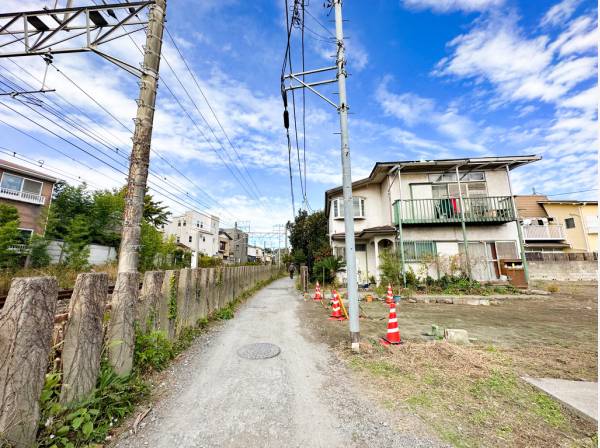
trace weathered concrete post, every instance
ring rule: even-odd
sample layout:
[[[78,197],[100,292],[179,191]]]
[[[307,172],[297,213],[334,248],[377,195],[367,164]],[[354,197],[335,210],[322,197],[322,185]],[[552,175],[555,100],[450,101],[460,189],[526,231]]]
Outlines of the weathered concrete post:
[[[161,291],[165,275],[165,271],[147,271],[144,275],[142,289],[136,307],[136,321],[141,331],[145,333],[149,333],[159,328],[159,313],[162,296]]]
[[[56,279],[52,277],[39,277],[35,278],[17,278],[13,280],[4,306],[0,311],[0,436],[16,448],[29,448],[34,445],[39,417],[39,399],[43,387],[50,349],[57,300],[58,286]]]
[[[60,399],[61,403],[65,404],[85,398],[95,387],[100,367],[100,359],[103,341],[103,324],[104,306],[108,292],[108,275],[104,273],[84,273],[78,275],[72,296],[69,305],[69,319],[65,327],[65,332],[62,355],[63,371],[63,381]]]
[[[184,328],[189,325],[190,309],[190,294],[191,272],[189,268],[180,269],[179,279],[177,287],[177,311],[178,309],[176,320],[176,335],[179,335]]]
[[[111,310],[108,331],[108,346],[109,362],[116,374],[124,376],[129,374],[132,370],[135,341],[134,321],[135,317],[135,306],[138,300],[139,290],[139,273],[135,272],[121,272],[117,276],[111,302]]]
[[[216,311],[218,306],[216,301],[217,295],[215,285],[215,268],[209,268],[208,271],[207,289],[208,291],[208,309],[210,314]]]
[[[175,321],[179,311],[177,308],[177,296],[179,276],[179,271],[175,270],[167,270],[165,274],[162,287],[161,296],[161,300],[159,312],[159,320],[160,330],[165,332],[168,338],[173,340],[175,336]]]

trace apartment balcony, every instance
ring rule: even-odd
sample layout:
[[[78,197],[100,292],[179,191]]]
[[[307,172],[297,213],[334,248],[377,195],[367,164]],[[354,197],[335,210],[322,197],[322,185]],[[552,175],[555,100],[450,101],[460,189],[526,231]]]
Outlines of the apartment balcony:
[[[475,223],[480,224],[507,223],[515,220],[510,196],[486,197],[463,198],[464,212],[461,208],[461,202],[459,198],[437,199],[417,199],[397,201],[393,204],[394,214],[394,225],[398,225],[402,216],[402,225],[429,224],[460,224],[464,216],[465,223]]]
[[[533,240],[556,240],[561,241],[566,239],[565,232],[563,225],[559,224],[550,224],[548,225],[526,225],[522,227],[523,231],[523,237],[526,241]]]
[[[3,198],[40,205],[45,205],[45,197],[37,194],[20,191],[4,188],[0,188],[0,198]]]

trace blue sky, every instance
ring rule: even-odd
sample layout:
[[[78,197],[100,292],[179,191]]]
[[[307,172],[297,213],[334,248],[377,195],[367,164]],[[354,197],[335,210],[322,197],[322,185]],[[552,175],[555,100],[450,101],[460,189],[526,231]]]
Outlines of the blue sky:
[[[367,175],[375,161],[524,154],[541,154],[544,160],[513,172],[514,187],[520,194],[535,190],[549,195],[597,188],[597,38],[596,5],[591,0],[535,1],[497,0],[345,0],[344,9],[349,71],[350,135],[354,180]],[[164,157],[152,156],[156,194],[178,212],[186,207],[161,194],[166,188],[184,203],[217,212],[227,224],[234,220],[250,221],[252,230],[267,230],[292,218],[286,141],[283,127],[279,80],[285,45],[284,0],[168,0],[168,26],[239,155],[238,159],[169,39],[165,39],[164,54],[192,98],[188,96],[163,60],[153,146]],[[54,64],[126,125],[120,125],[51,67],[47,82],[58,94],[45,94],[76,122],[81,122],[124,152],[128,151],[137,90],[136,79],[93,55],[56,55]],[[87,164],[83,166],[0,122],[1,146],[102,187],[119,186],[124,176],[1,106],[0,119]],[[337,111],[309,92],[306,97],[307,198],[312,209],[323,208],[324,190],[341,183]],[[311,1],[309,11],[321,22],[306,16],[305,57],[307,70],[332,64],[334,50],[327,28],[333,31],[332,19],[319,1]],[[141,57],[132,42],[126,38],[107,45],[109,51],[137,65]],[[10,0],[1,4],[0,12],[37,8],[54,1]],[[11,62],[0,59],[0,75],[34,81]],[[22,58],[15,61],[39,78],[43,76],[44,64],[40,59]],[[297,159],[292,160],[296,206],[302,202]],[[292,47],[295,69],[300,67],[299,30],[295,29]],[[2,97],[2,102],[34,118],[35,114],[21,103]],[[596,198],[597,191],[555,197]],[[188,118],[163,84],[172,89],[193,121]],[[86,148],[104,159],[97,142]],[[57,134],[74,141],[70,135],[46,122]],[[204,114],[217,139],[198,114]],[[296,96],[300,120],[301,93]],[[157,178],[161,177],[178,188],[167,186]],[[330,94],[336,89],[328,86],[321,91]],[[134,38],[141,45],[143,35]]]

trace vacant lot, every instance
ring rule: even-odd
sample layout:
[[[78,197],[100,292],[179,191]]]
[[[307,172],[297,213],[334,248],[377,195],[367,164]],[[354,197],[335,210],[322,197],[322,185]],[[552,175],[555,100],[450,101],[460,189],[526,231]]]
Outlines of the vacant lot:
[[[395,409],[411,409],[437,430],[441,437],[456,446],[597,446],[596,426],[580,418],[521,380],[521,376],[528,375],[580,380],[597,380],[597,285],[560,284],[558,292],[542,299],[533,299],[522,296],[489,306],[402,303],[399,307],[399,326],[405,345],[384,349],[377,340],[386,333],[387,307],[382,303],[362,303],[361,333],[363,338],[363,349],[359,355],[353,355],[347,348],[347,323],[326,321],[327,311],[317,303],[308,300],[304,305],[307,327],[314,336],[336,347],[340,357],[352,367],[363,380],[366,393],[374,394],[385,406]],[[442,328],[463,328],[475,339],[468,348],[452,345],[426,337],[434,323]]]

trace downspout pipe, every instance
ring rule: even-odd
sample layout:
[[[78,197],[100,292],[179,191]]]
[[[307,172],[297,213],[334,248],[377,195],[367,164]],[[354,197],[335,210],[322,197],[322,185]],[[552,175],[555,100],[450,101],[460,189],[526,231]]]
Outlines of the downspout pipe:
[[[399,184],[399,193],[398,216],[398,224],[397,239],[400,243],[400,252],[401,266],[403,286],[406,287],[406,274],[405,259],[404,246],[402,222],[403,221],[402,208],[402,194],[401,173],[402,165],[396,165],[388,173],[389,176],[395,175],[388,189],[388,196],[390,204],[390,211],[391,217],[390,221],[393,222],[393,206],[391,198],[391,189],[397,177]]]

